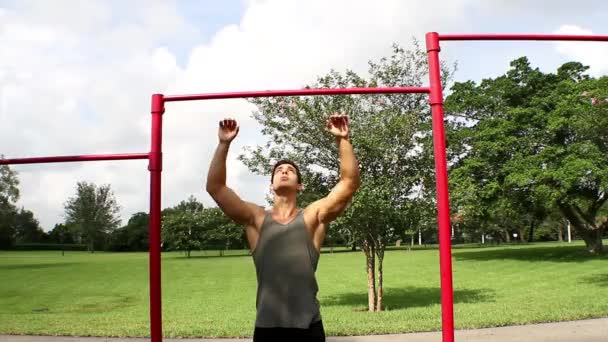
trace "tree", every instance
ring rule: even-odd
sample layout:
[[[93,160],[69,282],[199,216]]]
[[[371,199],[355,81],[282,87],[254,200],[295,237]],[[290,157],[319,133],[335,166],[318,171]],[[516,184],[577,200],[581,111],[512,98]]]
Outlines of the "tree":
[[[72,233],[68,227],[65,224],[61,223],[60,224],[56,224],[53,228],[49,233],[49,242],[53,243],[62,244],[71,244],[75,243]]]
[[[149,214],[145,212],[139,212],[132,215],[127,224],[126,228],[127,232],[128,244],[133,251],[147,251],[149,248]]]
[[[305,186],[298,205],[303,206],[327,194],[338,181],[339,162],[337,149],[331,136],[324,131],[324,122],[328,115],[334,112],[346,112],[350,117],[351,140],[360,163],[361,185],[348,209],[330,228],[360,245],[365,253],[368,278],[368,302],[370,311],[382,311],[382,265],[386,243],[400,230],[399,226],[409,207],[405,205],[432,171],[426,167],[433,164],[422,162],[424,153],[416,152],[429,134],[430,118],[426,95],[410,94],[386,94],[321,97],[278,98],[267,98],[251,100],[260,109],[252,115],[263,127],[262,133],[269,137],[269,142],[264,146],[250,147],[239,157],[253,172],[269,175],[274,161],[285,158],[292,159],[300,165]],[[373,87],[388,86],[421,86],[425,84],[428,71],[426,53],[414,40],[414,48],[407,51],[395,45],[391,56],[376,62],[370,62],[369,77],[364,78],[349,70],[342,73],[334,71],[318,79],[313,88]],[[451,71],[443,65],[444,77],[450,77]],[[376,288],[376,257],[378,261],[378,287]]]
[[[592,78],[585,74],[587,67],[575,62],[564,63],[555,73],[545,73],[531,67],[527,58],[523,57],[511,62],[511,68],[506,74],[493,79],[485,79],[479,85],[471,81],[455,84],[446,102],[447,112],[468,118],[467,124],[457,128],[461,154],[453,163],[451,174],[451,186],[461,210],[468,214],[490,218],[494,216],[490,209],[501,201],[518,202],[517,213],[534,211],[537,223],[554,208],[558,209],[564,218],[568,219],[591,253],[601,253],[603,249],[601,235],[608,225],[608,221],[597,216],[607,200],[608,176],[608,161],[605,157],[608,149],[608,77]]]
[[[202,211],[201,215],[203,230],[203,245],[206,247],[218,247],[220,251],[220,256],[224,255],[224,251],[234,247],[242,248],[244,244],[245,232],[242,226],[235,223],[225,215],[221,209],[217,207],[213,207],[211,208],[206,208]]]
[[[149,214],[144,212],[139,212],[132,215],[126,226],[114,230],[110,235],[110,240],[108,249],[115,251],[147,251],[149,247]]]
[[[46,234],[39,225],[39,221],[35,218],[33,212],[21,208],[14,218],[14,223],[16,238],[16,243],[37,243],[41,242]]]
[[[5,202],[0,205],[0,249],[8,249],[14,245],[16,241],[15,220],[17,214],[17,210],[13,204],[9,202]]]
[[[19,181],[17,177],[17,173],[7,165],[0,165],[0,248],[9,248],[14,245],[16,232],[14,227],[17,211],[15,204],[19,198]],[[0,154],[0,159],[4,159],[4,156]]]
[[[12,170],[8,165],[0,165],[0,199],[3,202],[10,202],[14,204],[19,198],[19,187],[18,189],[19,182],[16,171]],[[0,155],[0,159],[4,159],[4,155]]]
[[[120,218],[118,215],[120,208],[109,185],[96,186],[95,184],[86,182],[78,182],[75,196],[68,199],[64,206],[65,208],[66,225],[73,227],[74,231],[82,240],[86,241],[90,252],[94,252],[96,243],[100,243],[104,238],[120,224]]]
[[[204,223],[202,215],[204,207],[192,194],[186,201],[181,201],[176,207],[165,209],[162,216],[162,236],[163,244],[167,244],[168,249],[180,250],[184,251],[188,259],[191,255],[191,251],[200,249],[203,245],[204,233]]]

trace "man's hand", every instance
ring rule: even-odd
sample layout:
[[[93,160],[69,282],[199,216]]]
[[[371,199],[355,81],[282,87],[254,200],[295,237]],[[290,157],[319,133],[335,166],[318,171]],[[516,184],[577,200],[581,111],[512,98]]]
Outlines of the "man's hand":
[[[235,119],[225,119],[219,122],[218,138],[220,142],[229,143],[236,137],[239,131],[239,127]]]
[[[348,116],[342,113],[343,114],[333,113],[326,122],[326,128],[328,132],[329,132],[337,138],[347,138],[349,130],[348,127]]]

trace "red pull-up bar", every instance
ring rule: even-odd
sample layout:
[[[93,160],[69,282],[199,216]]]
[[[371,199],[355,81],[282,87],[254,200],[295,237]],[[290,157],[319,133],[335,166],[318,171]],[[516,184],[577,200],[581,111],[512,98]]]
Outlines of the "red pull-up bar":
[[[62,156],[48,157],[21,158],[15,159],[0,159],[0,165],[19,164],[51,163],[62,162],[71,162],[94,161],[123,160],[149,159],[149,153],[134,153],[132,154],[115,154],[93,155]]]
[[[274,90],[258,91],[238,92],[216,93],[181,95],[174,95],[164,96],[164,102],[219,99],[246,98],[271,97],[307,96],[320,95],[341,95],[364,94],[409,93],[430,93],[429,87],[379,87],[377,88],[321,88],[311,89],[289,90]]]
[[[516,41],[601,41],[608,41],[608,36],[594,35],[561,35],[553,34],[555,35],[541,34],[442,34],[438,36],[440,41],[469,41],[473,40],[494,41],[503,41],[507,40]]]

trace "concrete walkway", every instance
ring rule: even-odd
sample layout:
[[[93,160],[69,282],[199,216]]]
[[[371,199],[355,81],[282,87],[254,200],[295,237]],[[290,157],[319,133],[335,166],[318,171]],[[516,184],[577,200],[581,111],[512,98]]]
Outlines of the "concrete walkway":
[[[455,332],[455,341],[462,342],[585,342],[608,342],[608,318],[576,321],[518,326],[470,330],[460,330]],[[329,342],[441,342],[441,332],[425,333],[340,337],[330,337],[326,339]],[[116,338],[33,336],[0,335],[0,342],[109,342],[139,342],[150,341],[145,338]],[[163,339],[167,342],[250,342],[252,339]]]

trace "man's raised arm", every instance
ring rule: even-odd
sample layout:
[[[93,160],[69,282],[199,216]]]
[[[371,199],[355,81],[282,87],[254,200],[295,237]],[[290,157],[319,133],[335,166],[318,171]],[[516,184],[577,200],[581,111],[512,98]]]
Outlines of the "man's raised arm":
[[[327,122],[327,129],[331,134],[335,136],[338,146],[340,162],[340,180],[327,197],[320,200],[317,203],[319,210],[319,220],[324,223],[328,223],[334,220],[344,211],[360,184],[359,169],[358,162],[354,153],[353,147],[348,138],[348,117],[344,115],[332,115]]]
[[[206,190],[211,196],[225,214],[237,223],[247,225],[253,225],[255,213],[254,205],[241,200],[235,192],[226,186],[226,161],[229,148],[232,141],[238,133],[239,128],[235,120],[229,119],[220,121],[218,134],[219,142],[215,152],[207,175]]]

